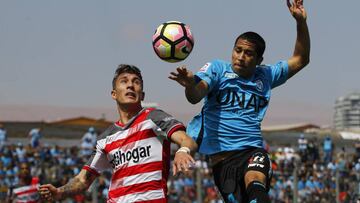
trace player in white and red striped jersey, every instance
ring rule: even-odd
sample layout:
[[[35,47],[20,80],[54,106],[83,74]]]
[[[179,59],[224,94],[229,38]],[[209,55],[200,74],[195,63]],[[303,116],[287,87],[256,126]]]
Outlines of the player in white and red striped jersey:
[[[161,110],[153,108],[143,108],[141,102],[144,98],[142,75],[137,67],[131,65],[121,64],[118,68],[113,79],[113,89],[111,93],[113,99],[116,101],[119,115],[119,121],[110,126],[100,137],[97,142],[96,150],[90,159],[77,176],[64,186],[57,188],[49,184],[40,186],[39,190],[41,197],[47,200],[57,200],[85,191],[102,171],[110,168],[113,172],[107,202],[111,203],[115,202],[128,203],[126,202],[147,203],[158,203],[167,202],[167,180],[170,168],[170,146],[171,142],[178,144],[180,148],[175,155],[173,163],[173,174],[183,171],[187,171],[194,162],[189,151],[195,151],[197,147],[196,143],[188,136],[185,133],[185,126],[180,122],[168,114]]]
[[[31,185],[21,186],[13,189],[13,193],[14,197],[12,202],[19,203],[37,203],[40,201],[40,197],[38,191],[39,184],[33,184],[35,185]]]
[[[19,185],[15,187],[8,191],[8,196],[11,198],[7,200],[9,201],[7,202],[22,203],[36,203],[40,202],[40,197],[38,191],[39,184],[33,181],[34,180],[30,173],[30,166],[26,163],[22,163],[21,162],[18,176],[19,178]]]

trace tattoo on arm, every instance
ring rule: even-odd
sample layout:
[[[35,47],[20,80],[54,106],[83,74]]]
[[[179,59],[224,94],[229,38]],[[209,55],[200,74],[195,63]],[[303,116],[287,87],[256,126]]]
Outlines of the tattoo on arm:
[[[69,182],[63,186],[59,188],[61,196],[60,199],[63,199],[85,191],[91,184],[96,177],[88,171],[87,170],[83,170],[80,174],[73,178],[74,179],[69,180]]]

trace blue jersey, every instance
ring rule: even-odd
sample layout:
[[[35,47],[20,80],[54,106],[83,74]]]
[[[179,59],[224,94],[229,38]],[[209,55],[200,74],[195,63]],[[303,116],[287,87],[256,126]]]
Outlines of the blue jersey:
[[[219,60],[214,60],[203,67],[196,73],[195,77],[200,80],[204,80],[208,85],[209,89],[208,95],[204,98],[204,105],[201,113],[195,117],[189,124],[186,132],[197,141],[199,145],[199,152],[206,154],[213,154],[224,151],[242,150],[251,147],[261,148],[263,143],[261,132],[261,124],[268,106],[271,94],[271,89],[282,84],[287,80],[288,74],[288,65],[286,61],[281,61],[274,65],[263,65],[257,66],[254,75],[249,79],[245,79],[239,76],[233,71],[230,63]]]

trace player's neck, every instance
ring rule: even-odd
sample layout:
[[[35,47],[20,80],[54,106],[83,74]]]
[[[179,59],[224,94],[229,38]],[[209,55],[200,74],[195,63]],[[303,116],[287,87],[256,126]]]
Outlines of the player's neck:
[[[254,72],[247,72],[245,73],[241,72],[237,72],[238,75],[242,78],[246,80],[251,80],[253,78],[254,74]]]
[[[233,67],[232,66],[232,70],[240,77],[246,80],[251,80],[253,77],[255,73],[255,69],[257,68],[251,68],[250,70],[250,68],[245,70],[243,69],[237,69]]]
[[[32,179],[32,177],[28,178],[30,177],[26,178],[21,178],[19,182],[20,187],[21,186],[24,186],[31,185]]]
[[[125,124],[129,122],[132,118],[140,112],[143,108],[141,105],[131,105],[127,106],[118,106],[119,120],[120,123]]]

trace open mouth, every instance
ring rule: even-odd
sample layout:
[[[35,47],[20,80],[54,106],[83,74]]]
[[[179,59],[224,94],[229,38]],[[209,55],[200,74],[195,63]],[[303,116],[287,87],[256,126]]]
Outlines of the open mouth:
[[[136,98],[136,94],[132,92],[129,92],[124,95],[126,96]]]

